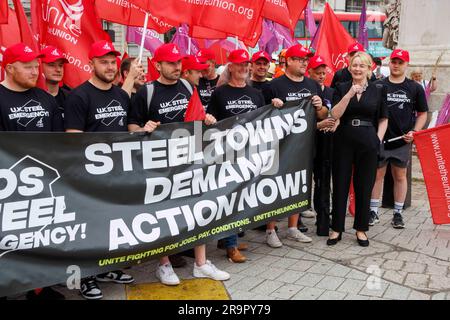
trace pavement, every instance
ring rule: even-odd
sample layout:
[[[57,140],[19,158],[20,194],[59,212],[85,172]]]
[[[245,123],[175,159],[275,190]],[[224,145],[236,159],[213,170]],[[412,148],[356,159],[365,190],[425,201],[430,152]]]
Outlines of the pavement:
[[[380,223],[370,228],[369,232],[370,246],[366,248],[358,247],[352,227],[353,219],[350,215],[346,220],[346,231],[341,242],[332,248],[326,245],[326,237],[315,236],[315,219],[302,219],[309,228],[307,235],[313,238],[312,244],[303,244],[286,239],[287,224],[285,220],[279,222],[279,236],[284,244],[282,248],[272,249],[265,244],[265,232],[250,230],[239,241],[248,243],[249,249],[245,254],[249,260],[245,263],[235,264],[228,261],[223,250],[217,249],[214,242],[207,246],[207,256],[217,267],[230,273],[231,279],[222,283],[208,280],[215,288],[211,290],[211,295],[205,294],[206,284],[185,287],[196,282],[192,278],[193,258],[188,258],[188,266],[175,270],[182,281],[184,296],[176,295],[176,299],[215,299],[250,300],[389,300],[450,300],[450,225],[433,225],[426,190],[418,161],[414,155],[413,164],[413,183],[412,206],[404,212],[405,229],[399,230],[391,228],[392,209],[380,209]],[[105,299],[171,299],[172,295],[177,289],[160,285],[155,277],[156,261],[150,261],[125,270],[135,277],[135,285],[100,284]],[[61,287],[55,288],[65,294],[67,299],[82,299],[77,290],[68,290]],[[215,295],[221,289],[226,295]],[[167,289],[167,295],[162,294]]]

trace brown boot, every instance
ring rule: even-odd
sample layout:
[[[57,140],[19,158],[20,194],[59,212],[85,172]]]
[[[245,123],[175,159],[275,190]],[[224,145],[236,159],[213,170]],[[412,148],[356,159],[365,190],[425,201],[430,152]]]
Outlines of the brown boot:
[[[237,263],[242,263],[246,261],[248,259],[243,255],[242,255],[240,251],[235,247],[233,248],[228,248],[227,251],[227,256],[230,262]]]

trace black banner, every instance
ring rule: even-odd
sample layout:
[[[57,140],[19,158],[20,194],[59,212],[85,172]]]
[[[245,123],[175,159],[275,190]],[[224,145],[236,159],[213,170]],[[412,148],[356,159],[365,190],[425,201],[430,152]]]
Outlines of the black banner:
[[[306,99],[299,102],[291,102],[281,109],[266,106],[255,111],[227,119],[209,127],[200,122],[182,123],[163,125],[151,134],[111,133],[32,133],[0,132],[0,296],[15,294],[34,288],[68,282],[71,275],[78,273],[83,277],[121,268],[185,250],[207,242],[225,237],[310,208],[312,167],[315,126],[315,113],[310,100]]]

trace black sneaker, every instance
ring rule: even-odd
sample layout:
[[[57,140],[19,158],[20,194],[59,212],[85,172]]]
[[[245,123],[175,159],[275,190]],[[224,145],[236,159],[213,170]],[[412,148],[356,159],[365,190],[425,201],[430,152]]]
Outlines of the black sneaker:
[[[400,213],[394,213],[394,215],[391,224],[395,229],[402,229],[404,228],[404,224],[402,216]]]
[[[298,222],[297,227],[300,232],[305,233],[308,231],[308,227],[305,225],[303,223],[300,217],[299,218]]]
[[[65,299],[64,295],[53,289],[49,287],[45,287],[38,293],[37,294],[35,290],[28,291],[26,295],[27,300],[65,300]]]
[[[380,222],[380,220],[378,216],[374,211],[370,211],[369,224],[369,226],[373,226],[378,223]]]
[[[90,300],[94,300],[103,298],[102,292],[98,286],[97,282],[95,281],[94,277],[89,277],[91,278],[82,279],[81,282],[80,294],[86,299]]]
[[[134,278],[130,275],[119,270],[117,271],[113,271],[102,274],[96,276],[96,280],[100,282],[112,282],[122,284],[128,284],[134,282]]]

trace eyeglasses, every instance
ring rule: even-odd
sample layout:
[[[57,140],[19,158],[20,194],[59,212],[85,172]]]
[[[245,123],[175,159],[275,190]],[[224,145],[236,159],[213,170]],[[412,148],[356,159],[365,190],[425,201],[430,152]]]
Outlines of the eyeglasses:
[[[309,59],[308,58],[292,57],[291,58],[292,60],[301,62],[302,63],[308,63],[309,61]]]

